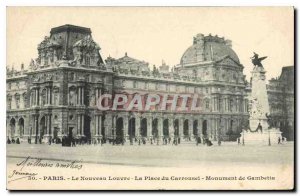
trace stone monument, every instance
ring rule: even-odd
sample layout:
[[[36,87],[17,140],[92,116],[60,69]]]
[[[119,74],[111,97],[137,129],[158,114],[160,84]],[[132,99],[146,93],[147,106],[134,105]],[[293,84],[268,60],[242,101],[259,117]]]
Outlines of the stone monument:
[[[278,142],[282,142],[282,137],[281,133],[278,128],[273,128],[270,119],[268,118],[270,113],[268,98],[266,84],[266,75],[265,77],[266,72],[261,63],[261,61],[268,57],[264,57],[258,58],[258,56],[255,52],[252,58],[252,63],[254,64],[254,68],[251,72],[251,90],[252,88],[250,99],[250,111],[249,126],[242,131],[240,140],[244,143],[258,143],[270,145],[273,144],[278,144]]]

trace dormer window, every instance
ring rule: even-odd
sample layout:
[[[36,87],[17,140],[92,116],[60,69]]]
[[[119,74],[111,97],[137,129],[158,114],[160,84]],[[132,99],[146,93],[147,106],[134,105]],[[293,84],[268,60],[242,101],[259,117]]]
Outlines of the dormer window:
[[[87,56],[85,58],[85,64],[89,66],[90,64],[90,58],[91,57]]]
[[[44,65],[48,65],[48,57],[45,57],[44,61]]]

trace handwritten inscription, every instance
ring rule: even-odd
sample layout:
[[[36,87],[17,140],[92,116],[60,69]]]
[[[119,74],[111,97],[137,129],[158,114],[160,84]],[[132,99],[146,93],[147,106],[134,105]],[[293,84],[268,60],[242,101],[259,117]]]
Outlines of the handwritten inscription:
[[[8,174],[8,182],[19,180],[26,178],[29,180],[36,180],[36,176],[39,174],[35,172],[30,172],[26,171],[26,169],[31,168],[59,168],[76,170],[80,170],[84,167],[83,166],[80,161],[61,162],[57,162],[45,160],[39,158],[35,158],[27,157],[26,158],[17,163],[16,166],[17,168],[12,171],[12,172]],[[52,176],[46,177],[44,175],[44,180],[63,180],[63,178],[59,176],[57,177]]]

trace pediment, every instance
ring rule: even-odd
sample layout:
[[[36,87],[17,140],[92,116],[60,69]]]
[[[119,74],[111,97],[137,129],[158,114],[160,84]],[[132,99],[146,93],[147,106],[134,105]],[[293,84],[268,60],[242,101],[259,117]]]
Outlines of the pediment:
[[[216,64],[221,65],[226,65],[239,67],[243,66],[241,64],[237,62],[229,56],[225,56],[221,58],[217,60],[216,59]]]

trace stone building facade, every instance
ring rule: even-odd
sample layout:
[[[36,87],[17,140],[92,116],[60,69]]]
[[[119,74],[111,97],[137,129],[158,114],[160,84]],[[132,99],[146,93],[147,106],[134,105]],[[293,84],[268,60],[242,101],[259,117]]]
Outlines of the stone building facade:
[[[289,140],[294,140],[294,101],[295,103],[294,96],[295,96],[294,91],[294,66],[282,67],[282,71],[280,76],[276,78],[272,78],[267,86],[268,95],[270,108],[270,113],[272,121],[273,126],[279,128],[282,133],[284,138],[285,137]]]
[[[38,46],[38,58],[32,60],[27,71],[22,64],[21,70],[7,69],[7,136],[14,138],[19,137],[25,139],[29,137],[46,139],[67,136],[79,137],[84,136],[89,139],[121,137],[127,139],[135,137],[155,138],[159,141],[165,137],[178,137],[192,140],[196,136],[217,140],[220,136],[224,140],[233,140],[237,138],[243,126],[248,119],[248,105],[245,76],[243,74],[243,66],[240,62],[238,57],[231,47],[231,41],[217,36],[199,34],[195,36],[191,46],[184,53],[179,64],[172,67],[163,62],[161,66],[151,69],[149,63],[129,57],[126,53],[124,57],[116,59],[109,56],[104,62],[101,56],[99,45],[93,40],[90,29],[71,25],[65,25],[51,29],[50,36],[45,38]],[[199,94],[201,112],[175,112],[168,107],[164,111],[152,109],[147,111],[115,111],[111,110],[102,111],[97,108],[97,99],[104,94],[114,94],[122,92],[130,96],[139,93],[146,97],[148,93],[165,94]]]

